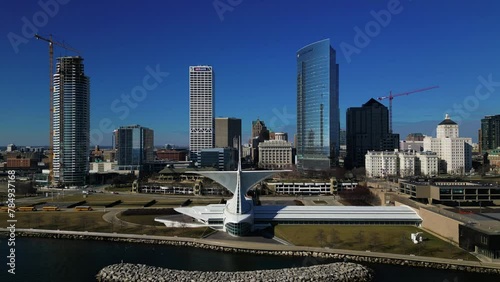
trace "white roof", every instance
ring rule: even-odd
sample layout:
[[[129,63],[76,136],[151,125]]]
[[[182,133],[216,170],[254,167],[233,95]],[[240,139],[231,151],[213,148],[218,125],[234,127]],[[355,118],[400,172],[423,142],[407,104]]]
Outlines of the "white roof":
[[[211,205],[203,206],[185,207],[175,208],[176,211],[194,218],[203,220],[205,221],[218,219],[223,220],[223,215],[224,209],[226,205],[224,204],[209,204]]]
[[[420,216],[412,209],[406,206],[390,207],[382,207],[378,206],[374,207],[342,206],[256,206],[254,209],[255,220],[306,220],[350,221],[374,221],[378,220],[395,221],[421,221]]]
[[[420,217],[414,210],[407,206],[374,207],[356,206],[254,206],[254,220],[275,220],[296,221],[300,220],[325,221],[377,221],[381,220],[388,221],[422,221]],[[224,216],[224,212],[225,204],[212,204],[206,206],[184,207],[174,209],[178,212],[205,221],[212,220],[222,220]]]

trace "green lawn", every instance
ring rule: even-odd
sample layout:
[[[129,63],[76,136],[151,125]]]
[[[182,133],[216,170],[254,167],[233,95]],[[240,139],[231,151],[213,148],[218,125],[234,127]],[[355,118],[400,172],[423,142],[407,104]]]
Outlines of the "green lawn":
[[[165,226],[163,223],[157,222],[153,219],[162,215],[125,215],[119,214],[118,217],[120,219],[129,222],[139,224],[155,226]]]
[[[471,260],[478,261],[475,257],[471,255],[467,252],[444,241],[416,227],[408,226],[357,226],[335,225],[279,225],[275,227],[275,235],[296,245],[318,247],[324,247],[364,251],[369,250],[375,252],[379,252],[436,257],[455,259]],[[423,243],[415,245],[410,239],[410,233],[423,232],[426,239]]]
[[[16,228],[25,228],[61,230],[79,231],[100,232],[112,233],[113,232],[129,234],[141,234],[198,238],[210,231],[206,228],[168,228],[164,225],[157,225],[134,227],[133,228],[122,226],[119,222],[112,224],[102,220],[103,212],[92,211],[88,212],[84,211],[80,212],[65,211],[53,212],[37,211],[35,212],[16,212],[16,220],[17,218]],[[5,212],[0,213],[0,222],[6,222],[8,214]]]

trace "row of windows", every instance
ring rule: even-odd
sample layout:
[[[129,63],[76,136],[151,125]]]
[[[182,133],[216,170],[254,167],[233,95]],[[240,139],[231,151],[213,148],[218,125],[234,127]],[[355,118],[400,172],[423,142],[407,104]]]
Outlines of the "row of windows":
[[[410,221],[412,220],[404,221],[380,221],[376,220],[372,221],[316,221],[312,220],[306,221],[308,220],[300,221],[284,221],[260,220],[256,220],[254,224],[268,224],[275,223],[287,225],[298,224],[323,224],[346,225],[419,225],[421,221]]]

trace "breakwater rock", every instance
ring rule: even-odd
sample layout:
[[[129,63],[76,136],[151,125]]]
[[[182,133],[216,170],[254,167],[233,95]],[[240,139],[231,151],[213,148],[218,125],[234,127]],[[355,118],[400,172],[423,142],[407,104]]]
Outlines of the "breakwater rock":
[[[307,267],[249,271],[235,272],[223,272],[187,271],[170,269],[137,264],[120,263],[108,266],[99,271],[96,277],[98,281],[105,282],[136,281],[180,281],[178,282],[205,281],[223,282],[232,281],[260,281],[265,282],[282,281],[286,282],[299,281],[369,281],[373,280],[373,271],[365,266],[353,263],[345,263],[341,262]]]

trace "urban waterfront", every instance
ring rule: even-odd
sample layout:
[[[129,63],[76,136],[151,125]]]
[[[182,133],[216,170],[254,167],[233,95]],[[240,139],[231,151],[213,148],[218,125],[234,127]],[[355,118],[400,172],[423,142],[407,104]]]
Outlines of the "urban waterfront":
[[[7,273],[5,263],[3,263],[0,281],[60,281],[95,281],[95,276],[99,270],[108,265],[122,262],[137,263],[183,270],[222,271],[240,271],[262,269],[271,269],[291,267],[309,266],[314,264],[334,262],[334,260],[324,260],[311,258],[270,256],[224,253],[202,249],[159,245],[126,243],[103,241],[89,241],[58,239],[32,238],[16,238],[16,276]],[[484,282],[500,280],[499,275],[492,275],[445,270],[362,263],[375,271],[375,281],[447,281],[451,282],[480,280]],[[7,243],[5,238],[0,238],[0,252],[4,261],[7,254]]]

